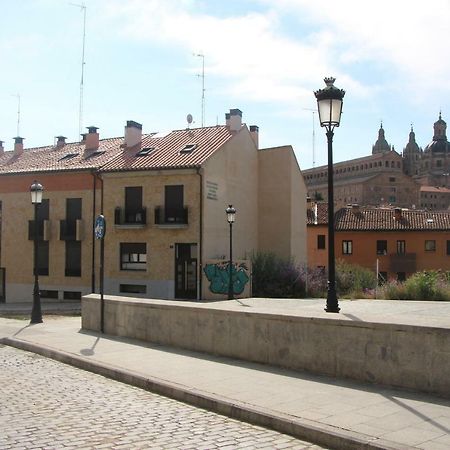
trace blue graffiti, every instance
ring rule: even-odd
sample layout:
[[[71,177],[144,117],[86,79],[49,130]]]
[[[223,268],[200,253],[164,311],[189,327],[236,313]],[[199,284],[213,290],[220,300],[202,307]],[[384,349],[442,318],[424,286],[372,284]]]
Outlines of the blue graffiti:
[[[230,275],[229,267],[229,263],[225,262],[216,263],[206,264],[204,268],[205,275],[210,283],[209,289],[212,293],[219,294],[227,294],[229,291],[229,279]],[[242,293],[249,280],[248,269],[245,263],[233,263],[231,272],[232,285],[233,293],[238,295]]]

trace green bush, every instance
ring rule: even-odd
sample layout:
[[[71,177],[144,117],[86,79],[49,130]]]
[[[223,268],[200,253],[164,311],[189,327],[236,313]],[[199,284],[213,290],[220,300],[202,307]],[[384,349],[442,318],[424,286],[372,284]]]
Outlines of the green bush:
[[[450,281],[448,272],[432,271],[423,271],[415,274],[410,277],[404,282],[390,282],[383,286],[380,291],[380,297],[388,299],[411,300],[421,300],[450,301]]]
[[[336,287],[338,295],[351,298],[372,297],[372,292],[375,288],[377,284],[376,276],[374,272],[366,268],[360,266],[347,263],[339,260],[336,265]]]

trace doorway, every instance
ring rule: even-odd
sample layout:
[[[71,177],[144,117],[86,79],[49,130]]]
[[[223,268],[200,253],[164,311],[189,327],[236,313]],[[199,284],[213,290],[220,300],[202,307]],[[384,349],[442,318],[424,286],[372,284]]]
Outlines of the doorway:
[[[181,299],[197,299],[197,244],[175,244],[175,297]]]

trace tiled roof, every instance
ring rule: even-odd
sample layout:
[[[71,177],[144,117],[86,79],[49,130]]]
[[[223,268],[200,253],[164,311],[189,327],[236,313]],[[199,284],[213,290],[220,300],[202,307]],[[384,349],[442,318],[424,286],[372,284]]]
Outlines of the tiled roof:
[[[104,165],[101,170],[106,171],[143,170],[177,168],[191,168],[200,167],[211,155],[231,138],[236,134],[226,126],[214,126],[187,130],[181,130],[173,131],[164,137],[150,136],[143,139],[141,148],[154,148],[145,156],[135,156],[139,149],[137,148],[124,149],[118,157]],[[191,151],[182,151],[188,144],[195,144],[195,148]]]
[[[84,143],[68,143],[60,147],[55,145],[36,148],[24,149],[23,153],[15,156],[13,151],[8,151],[0,156],[0,175],[20,173],[98,169],[105,171],[140,170],[199,167],[218,149],[237,133],[231,132],[227,126],[214,126],[187,130],[175,130],[160,138],[156,133],[143,135],[141,148],[155,147],[145,156],[135,156],[139,150],[138,146],[127,149],[123,148],[124,137],[119,137],[99,140],[99,149],[86,151]],[[191,151],[180,151],[188,144],[195,144],[195,148]]]
[[[411,210],[401,210],[401,219],[395,219],[395,209],[362,208],[357,212],[351,208],[343,208],[335,213],[335,229],[338,231],[428,231],[450,231],[450,212],[438,212]]]
[[[328,222],[328,210],[327,203],[316,203],[312,202],[308,203],[307,216],[307,225],[326,225]]]
[[[19,155],[14,155],[14,151],[8,151],[0,156],[0,175],[8,174],[53,171],[65,171],[94,169],[99,167],[104,164],[112,158],[116,157],[121,150],[120,146],[124,138],[118,138],[102,139],[99,143],[98,153],[94,154],[94,150],[85,151],[85,145],[79,142],[73,143],[68,143],[61,147],[50,146],[26,149]]]
[[[420,187],[420,192],[437,193],[450,193],[450,189],[445,187],[424,186],[423,186]]]
[[[335,231],[448,231],[450,234],[450,211],[443,211],[401,210],[401,217],[398,221],[395,217],[395,208],[363,208],[355,209],[349,207],[338,210],[335,214]],[[327,213],[328,209],[326,203],[318,203],[319,211],[317,224],[324,225],[328,223]],[[307,225],[314,225],[314,215],[309,207],[307,214]]]

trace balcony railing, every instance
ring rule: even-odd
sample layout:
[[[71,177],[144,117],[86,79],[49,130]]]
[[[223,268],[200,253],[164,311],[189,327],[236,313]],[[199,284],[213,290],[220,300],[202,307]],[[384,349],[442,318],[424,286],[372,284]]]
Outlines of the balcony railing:
[[[129,210],[120,207],[116,207],[114,213],[115,225],[146,225],[146,208],[135,210]]]
[[[188,224],[188,207],[180,208],[166,208],[159,206],[155,208],[155,224],[160,225],[184,225]]]
[[[38,231],[37,240],[42,241],[48,241],[49,239],[49,232],[50,226],[49,228],[50,223],[49,220],[39,220],[38,223]],[[29,220],[28,233],[28,239],[30,240],[34,240],[35,234],[35,221],[33,220]]]
[[[416,272],[416,253],[406,253],[402,254],[389,254],[389,270],[392,272],[408,272],[406,273]]]

